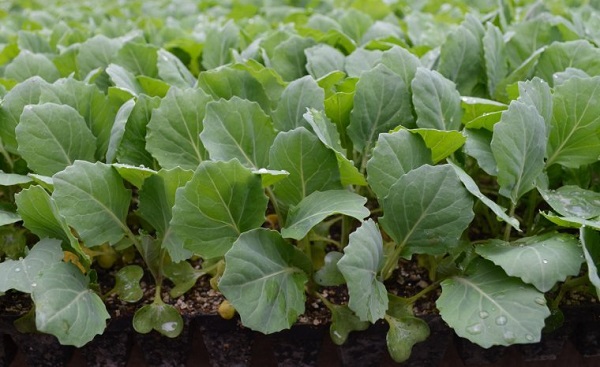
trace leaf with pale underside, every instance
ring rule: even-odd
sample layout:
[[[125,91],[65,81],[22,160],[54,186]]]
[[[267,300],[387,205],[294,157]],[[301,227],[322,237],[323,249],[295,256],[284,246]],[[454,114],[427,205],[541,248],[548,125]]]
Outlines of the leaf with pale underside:
[[[583,189],[577,186],[571,185],[566,185],[554,190],[545,190],[538,188],[538,190],[544,199],[555,211],[564,216],[578,217],[584,219],[592,219],[600,216],[600,194],[594,191]]]
[[[595,286],[598,297],[600,297],[600,233],[596,230],[583,226],[580,231],[580,237],[586,262],[588,267],[588,276],[591,283]]]

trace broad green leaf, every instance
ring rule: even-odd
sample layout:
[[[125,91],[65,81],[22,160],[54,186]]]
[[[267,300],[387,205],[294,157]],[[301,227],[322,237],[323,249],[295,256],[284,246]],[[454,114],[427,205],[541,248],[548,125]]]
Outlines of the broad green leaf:
[[[588,227],[600,231],[600,222],[597,218],[593,218],[589,220],[576,216],[558,216],[551,213],[541,212],[539,213],[553,223],[566,228],[575,228]]]
[[[345,64],[345,70],[349,77],[360,77],[362,73],[368,71],[372,69],[381,62],[382,55],[382,51],[378,50],[367,50],[363,48],[356,48],[350,55],[346,57]]]
[[[122,178],[132,184],[139,189],[143,186],[144,182],[147,178],[152,176],[156,174],[157,172],[149,168],[117,163],[111,164],[117,171]]]
[[[369,321],[373,323],[384,317],[385,313],[388,308],[388,297],[386,288],[381,278],[378,274],[382,269],[385,261],[383,249],[383,241],[378,226],[370,219],[363,222],[361,226],[349,236],[349,245],[344,249],[344,255],[337,264],[347,283],[349,295],[349,306],[362,321]]]
[[[391,186],[389,193],[382,202],[385,215],[380,219],[379,223],[398,245],[404,247],[403,253],[409,255],[413,253],[443,254],[455,246],[463,232],[474,217],[472,208],[473,200],[462,184],[452,167],[448,165],[434,166],[424,165],[408,172],[401,176],[396,183]]]
[[[449,161],[450,166],[454,169],[459,178],[462,182],[467,190],[474,196],[479,199],[482,203],[492,210],[497,216],[517,230],[520,231],[520,227],[519,222],[517,219],[506,214],[506,209],[500,206],[485,196],[479,189],[476,182],[461,168],[455,164]]]
[[[410,132],[421,136],[427,147],[431,152],[431,158],[434,164],[448,157],[465,144],[466,138],[462,132],[454,130],[449,131],[423,128],[411,129]]]
[[[276,136],[271,119],[263,111],[257,103],[235,97],[228,100],[221,100],[208,103],[206,107],[206,115],[203,122],[204,128],[199,136],[212,161],[227,161],[235,158],[239,160],[244,166],[255,169],[267,167],[269,159],[269,150]]]
[[[296,205],[312,192],[341,189],[340,176],[334,151],[329,149],[313,134],[301,127],[290,131],[278,134],[271,148],[268,169],[289,171],[289,176],[274,185],[274,191],[278,200],[288,205]]]
[[[568,80],[572,78],[578,78],[585,79],[591,76],[579,69],[569,67],[564,71],[555,73],[553,76],[553,83],[555,87],[562,84]]]
[[[547,126],[547,136],[550,134],[553,108],[552,103],[552,96],[550,87],[546,82],[541,79],[534,77],[532,80],[523,81],[518,83],[519,96],[519,100],[524,103],[535,107]]]
[[[144,92],[142,88],[134,74],[123,67],[119,65],[110,63],[105,70],[115,87],[130,94],[133,98]]]
[[[509,103],[511,99],[508,95],[509,86],[513,85],[519,81],[525,80],[531,78],[531,75],[541,56],[544,52],[547,46],[542,46],[534,52],[520,65],[507,76],[507,77],[500,81],[496,88],[495,98],[505,103]]]
[[[27,175],[32,178],[33,181],[37,184],[41,186],[49,192],[52,192],[54,188],[52,177],[30,173]]]
[[[19,214],[13,212],[0,209],[0,226],[2,226],[15,223],[21,221],[22,219]]]
[[[24,108],[20,121],[16,128],[16,136],[19,146],[18,151],[26,161],[30,169],[39,174],[50,176],[64,169],[76,160],[95,161],[96,139],[88,128],[84,120],[75,109],[69,106],[50,103],[38,105],[29,105]]]
[[[36,76],[40,77],[50,83],[55,81],[60,78],[60,74],[52,62],[45,56],[41,54],[35,54],[26,50],[22,50],[19,54],[11,63],[7,65],[4,71],[4,77],[22,82],[32,77]]]
[[[0,292],[5,292],[10,289],[14,289],[21,292],[30,293],[36,287],[40,272],[45,269],[49,268],[55,264],[61,262],[63,258],[63,253],[59,240],[44,238],[32,247],[26,257],[19,260],[13,260],[7,259],[0,263]]]
[[[117,294],[121,301],[132,303],[138,302],[143,296],[143,290],[140,285],[140,282],[144,274],[143,269],[137,265],[129,265],[120,269],[115,275],[115,285],[112,292]]]
[[[345,280],[337,265],[343,254],[339,252],[335,251],[331,251],[326,254],[324,258],[324,265],[322,268],[315,272],[313,278],[316,283],[322,286],[336,286],[344,284]]]
[[[349,335],[353,331],[362,331],[368,329],[370,325],[370,323],[366,321],[361,321],[347,305],[333,305],[329,308],[331,312],[331,317],[330,336],[333,342],[337,345],[341,345],[345,343]]]
[[[295,35],[292,36],[275,47],[273,56],[270,61],[272,68],[280,74],[284,81],[292,81],[300,78],[306,74],[306,70],[305,66],[307,61],[304,51],[306,49],[313,46],[316,42],[311,38],[303,38]]]
[[[491,149],[491,143],[493,136],[492,132],[485,129],[464,129],[463,132],[467,138],[464,147],[464,152],[468,155],[476,159],[479,166],[488,174],[492,176],[497,176],[498,173],[497,164]]]
[[[242,233],[262,225],[267,207],[267,198],[262,187],[261,179],[243,166],[236,159],[228,162],[214,162],[206,161],[200,164],[191,180],[181,189],[177,191],[173,213],[170,224],[178,237],[186,241],[185,248],[205,258],[212,258],[221,256],[227,252],[238,237]]]
[[[4,97],[0,106],[0,136],[2,140],[2,144],[7,151],[14,154],[18,153],[17,149],[18,145],[16,139],[15,129],[25,106],[38,103],[41,93],[43,85],[47,84],[44,80],[38,77],[33,77],[24,82],[17,85],[7,93]]]
[[[136,79],[142,89],[142,93],[152,97],[157,97],[164,98],[170,89],[171,85],[164,81],[159,79],[153,78],[143,75],[137,75]]]
[[[485,30],[478,19],[474,16],[469,14],[465,18],[464,22],[455,30],[451,33],[441,47],[438,71],[447,78],[455,82],[458,90],[460,94],[468,96],[473,95],[477,85],[485,78],[484,74],[485,64],[483,58],[483,45],[482,40],[485,34]]]
[[[585,258],[588,268],[588,276],[591,283],[595,286],[598,297],[600,297],[600,235],[598,231],[584,226],[580,229],[580,238]]]
[[[265,112],[269,110],[271,102],[263,86],[257,79],[253,77],[249,71],[241,70],[231,67],[224,67],[203,72],[198,76],[198,87],[211,96],[216,100],[220,98],[229,99],[235,96],[259,103]]]
[[[501,112],[507,109],[508,106],[502,103],[496,101],[473,97],[461,97],[464,113],[462,117],[462,121],[467,128],[477,129],[484,128],[490,131],[493,131],[493,125],[499,121],[501,117]]]
[[[540,16],[530,18],[521,22],[517,22],[510,27],[515,32],[507,42],[506,49],[510,62],[512,68],[517,68],[525,63],[527,59],[541,49],[545,49],[545,46],[549,45],[556,41],[561,41],[562,38],[556,28],[549,19],[549,12]]]
[[[491,149],[498,168],[498,182],[500,186],[499,194],[509,198],[515,205],[521,196],[534,188],[536,180],[544,168],[544,155],[546,151],[546,126],[543,119],[534,107],[518,101],[513,101],[502,115],[501,121],[494,126],[494,132],[491,144]]]
[[[316,191],[307,196],[297,205],[292,207],[289,211],[285,225],[281,231],[282,237],[300,240],[305,237],[312,228],[329,216],[336,214],[340,214],[362,220],[370,214],[369,210],[364,206],[367,200],[366,198],[352,192],[344,190],[329,190],[327,191]]]
[[[356,86],[356,93],[354,99],[354,105],[350,117],[350,122],[347,131],[356,149],[363,151],[363,155],[368,155],[380,133],[384,133],[401,125],[411,128],[414,124],[411,108],[410,94],[408,88],[401,77],[391,71],[385,65],[379,65],[369,71],[364,72]]]
[[[461,106],[461,98],[454,83],[435,71],[419,67],[411,84],[413,94],[412,100],[417,117],[416,125],[421,128],[429,128],[441,130],[459,130],[461,126],[462,111]]]
[[[36,327],[39,331],[52,334],[57,337],[59,342],[64,345],[73,345],[77,347],[81,347],[91,341],[95,336],[103,333],[106,326],[106,320],[110,318],[102,299],[93,291],[89,287],[89,278],[82,274],[76,265],[61,262],[41,271],[31,295],[35,305]]]
[[[198,278],[206,274],[203,271],[194,269],[188,261],[182,261],[177,263],[172,262],[164,266],[163,271],[166,277],[168,277],[174,284],[169,293],[172,298],[177,298],[183,295],[195,285]]]
[[[397,317],[386,315],[386,320],[390,327],[386,335],[386,341],[389,353],[394,361],[400,363],[408,360],[411,354],[412,348],[417,343],[425,341],[430,336],[430,330],[428,324],[423,320],[410,315],[406,315],[401,317]]]
[[[340,180],[343,185],[355,185],[366,186],[367,183],[363,174],[361,174],[352,161],[344,155],[345,152],[340,143],[339,134],[335,126],[327,117],[324,113],[310,108],[304,115],[304,119],[308,122],[313,131],[326,146],[335,152],[340,174]]]
[[[568,67],[580,69],[590,75],[600,75],[600,67],[597,62],[600,55],[600,50],[588,41],[583,39],[567,42],[556,42],[547,47],[539,59],[536,69],[536,74],[551,84],[553,83],[553,73],[565,71]]]
[[[543,293],[552,289],[557,282],[563,281],[569,276],[577,275],[583,262],[582,251],[576,238],[568,234],[550,233],[544,235],[528,237],[510,244],[500,241],[493,241],[475,248],[478,254],[500,266],[508,275],[521,278],[525,283],[532,284]]]
[[[172,217],[172,208],[175,203],[176,191],[179,187],[183,187],[193,176],[193,172],[177,168],[170,170],[161,170],[147,179],[139,193],[139,215],[157,230],[162,239],[162,247],[167,249],[172,260],[177,262],[191,257],[192,253],[183,247],[183,241],[179,239],[170,226],[170,222]]]
[[[54,83],[43,86],[40,98],[40,103],[47,102],[67,105],[73,107],[84,119],[88,127],[97,139],[96,154],[97,158],[103,158],[107,150],[112,126],[114,122],[117,108],[113,102],[95,86],[70,78],[60,79]]]
[[[202,65],[206,70],[213,69],[226,64],[232,61],[231,54],[231,50],[237,48],[240,41],[240,31],[238,27],[234,22],[230,20],[222,26],[217,26],[209,27],[206,31],[206,37],[202,54]]]
[[[183,90],[172,88],[161,102],[160,106],[153,111],[152,116],[147,126],[147,141],[146,148],[163,168],[169,169],[179,167],[186,169],[194,169],[207,158],[207,154],[200,140],[199,135],[203,128],[202,120],[205,116],[205,106],[212,99],[201,90],[191,89]]]
[[[54,51],[48,42],[40,33],[22,30],[18,32],[18,39],[17,43],[20,50],[27,50],[33,53],[46,54],[50,54],[54,52]]]
[[[125,131],[125,126],[130,115],[136,102],[134,98],[130,98],[127,102],[123,103],[117,112],[111,131],[109,142],[106,154],[106,162],[111,163],[115,161],[117,149],[121,142]]]
[[[311,76],[306,76],[295,80],[290,83],[283,92],[276,108],[272,114],[274,127],[279,131],[289,131],[301,126],[309,129],[309,126],[303,117],[308,108],[319,110],[324,110],[324,91]]]
[[[80,45],[78,54],[77,55],[77,65],[79,69],[79,73],[82,78],[95,70],[103,70],[113,61],[122,45],[122,41],[118,39],[111,39],[103,35],[97,35],[88,39]],[[108,76],[104,71],[93,81],[104,91],[108,86]]]
[[[235,69],[246,71],[263,86],[265,93],[272,102],[278,101],[287,84],[274,69],[265,67],[264,65],[253,59],[244,60],[244,63],[239,63],[232,66]],[[251,96],[245,98],[248,99],[252,99]]]
[[[600,154],[600,137],[597,131],[600,127],[600,76],[586,79],[573,78],[555,87],[553,98],[553,115],[548,144],[546,165],[559,164],[571,168],[577,168],[585,164],[590,164],[597,161]]]
[[[21,185],[29,183],[33,181],[30,177],[23,175],[12,173],[7,173],[0,170],[0,186],[10,186]]]
[[[431,157],[431,153],[425,145],[422,139],[406,130],[401,130],[388,134],[380,134],[377,144],[373,151],[372,158],[368,161],[367,168],[367,179],[372,189],[376,194],[380,201],[387,196],[392,185],[403,175],[411,170],[426,164],[432,164]]]
[[[114,62],[135,75],[144,75],[150,77],[156,77],[158,74],[157,61],[158,63],[158,48],[154,45],[132,41],[126,43],[120,48],[114,61]]]
[[[261,169],[251,171],[253,173],[261,176],[262,184],[263,188],[271,186],[289,176],[289,172],[282,170],[269,170],[265,168],[259,168]]]
[[[161,301],[144,306],[136,311],[133,318],[133,326],[136,332],[144,334],[148,333],[154,330],[167,337],[174,338],[180,335],[183,330],[184,322],[182,317],[177,309],[171,305],[164,303]]]
[[[435,303],[443,320],[460,336],[485,348],[495,345],[509,345],[519,343],[535,343],[540,341],[545,318],[550,315],[544,295],[532,286],[524,284],[519,279],[507,276],[500,268],[487,261],[480,261],[475,264],[475,268],[470,275],[462,276],[455,276],[442,282],[442,294]]]
[[[555,211],[564,216],[570,216],[579,217],[585,219],[591,219],[600,216],[600,194],[590,190],[586,190],[574,185],[561,186],[556,190],[546,190],[538,189],[544,199]]]
[[[119,241],[129,230],[125,222],[131,199],[131,192],[124,187],[123,180],[113,167],[99,162],[93,163],[82,161],[77,161],[72,165],[54,175],[53,179],[55,187],[52,196],[61,214],[69,225],[75,229],[88,248],[108,242],[113,244]]]
[[[381,63],[388,67],[392,71],[402,77],[405,84],[409,86],[415,75],[418,67],[422,66],[421,63],[417,57],[409,51],[399,46],[393,46],[390,50],[384,51],[381,57]]]
[[[158,58],[157,62],[158,74],[161,79],[173,86],[183,89],[192,87],[196,83],[196,79],[182,62],[175,56],[171,53],[163,49],[157,51]]]
[[[305,310],[305,295],[304,286],[308,279],[306,274],[310,272],[311,265],[310,260],[298,249],[285,241],[277,232],[260,228],[243,233],[225,256],[226,269],[219,283],[219,289],[240,314],[243,324],[251,329],[266,333],[272,333],[290,327]]]
[[[330,73],[336,71],[343,71],[345,63],[345,55],[337,49],[325,44],[319,44],[304,50],[307,60],[306,69],[313,78],[317,79],[321,78]]]
[[[345,13],[338,21],[342,28],[343,33],[347,34],[350,37],[357,43],[361,40],[363,36],[371,26],[373,21],[370,16],[363,12],[355,9],[348,9]]]
[[[489,94],[493,99],[496,95],[497,85],[508,75],[508,58],[505,44],[501,30],[491,23],[487,23],[485,33],[482,40],[486,74],[487,78],[487,89]]]
[[[339,133],[342,146],[347,149],[351,146],[351,142],[347,134],[347,128],[350,122],[351,111],[354,106],[355,87],[358,80],[357,78],[348,78],[336,86],[337,91],[329,96],[325,100],[325,110],[326,114],[336,125]]]

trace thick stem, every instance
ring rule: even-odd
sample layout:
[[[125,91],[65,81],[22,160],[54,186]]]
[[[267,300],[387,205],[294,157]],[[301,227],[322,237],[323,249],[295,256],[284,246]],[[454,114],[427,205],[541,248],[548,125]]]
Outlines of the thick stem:
[[[283,227],[284,223],[283,220],[278,203],[271,187],[268,187],[264,189],[275,211],[276,216],[280,227]]]
[[[411,304],[415,303],[417,300],[423,297],[432,291],[438,288],[438,287],[441,282],[441,280],[437,280],[416,294],[412,296],[407,299],[408,303]]]
[[[512,226],[508,223],[506,223],[506,224],[503,237],[504,241],[508,242],[510,241],[510,237]],[[516,208],[516,204],[511,202],[511,204],[509,212],[509,217],[514,217],[515,212]]]
[[[351,226],[352,219],[349,217],[344,215],[342,219],[341,238],[341,248],[343,248],[347,246],[348,245]]]
[[[333,239],[323,236],[319,235],[315,233],[311,233],[310,238],[311,241],[318,241],[330,243],[334,245],[339,249],[342,249],[342,243]]]
[[[529,236],[533,226],[533,222],[538,201],[539,195],[538,191],[535,189],[530,192],[528,202],[528,206],[524,218],[526,228],[526,232]]]
[[[381,273],[384,280],[388,279],[392,274],[400,258],[401,253],[404,247],[404,243],[400,244],[402,245],[397,246],[391,256],[387,258]]]
[[[561,286],[558,294],[551,303],[550,308],[555,309],[559,306],[566,293],[578,287],[586,284],[590,279],[585,275],[577,278],[568,278]]]

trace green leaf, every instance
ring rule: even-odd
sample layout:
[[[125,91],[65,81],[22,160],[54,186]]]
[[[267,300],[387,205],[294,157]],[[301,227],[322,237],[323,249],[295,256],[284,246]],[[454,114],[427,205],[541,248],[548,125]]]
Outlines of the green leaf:
[[[289,172],[281,170],[269,170],[264,168],[260,168],[260,169],[251,171],[255,174],[260,175],[262,182],[263,189],[264,188],[271,186],[289,176]]]
[[[150,77],[156,77],[158,73],[157,63],[159,58],[157,54],[158,48],[154,45],[132,41],[126,43],[120,48],[114,61],[117,64],[136,75],[144,75]]]
[[[362,37],[372,25],[373,21],[370,16],[363,12],[355,9],[350,9],[345,12],[345,14],[339,19],[339,23],[342,27],[342,31],[358,43],[362,38]],[[380,7],[382,6],[378,4]]]
[[[336,214],[340,214],[362,220],[371,213],[365,206],[367,199],[357,194],[344,190],[329,190],[327,191],[316,191],[307,196],[297,205],[292,207],[289,211],[285,226],[281,230],[282,237],[300,240],[305,237],[312,228],[329,216]]]
[[[330,329],[330,336],[333,342],[337,345],[343,345],[352,331],[362,331],[368,329],[370,325],[370,323],[366,321],[361,321],[347,305],[332,305],[330,308],[332,319]]]
[[[548,144],[546,165],[559,164],[571,168],[577,168],[585,164],[590,164],[597,161],[600,154],[600,136],[596,133],[600,127],[600,76],[586,79],[572,78],[555,87],[553,98],[553,116]]]
[[[226,99],[230,99],[235,96],[259,103],[263,110],[269,111],[271,102],[262,84],[247,70],[241,70],[228,66],[202,72],[198,78],[198,87],[211,96],[216,100],[221,98]]]
[[[583,226],[580,231],[580,239],[583,247],[583,251],[588,268],[588,276],[591,283],[595,286],[598,297],[600,297],[600,236],[599,231]]]
[[[591,219],[600,216],[600,194],[590,190],[586,190],[574,185],[561,186],[556,190],[546,190],[538,189],[546,202],[557,212],[562,215],[567,217],[571,216],[586,219]]]
[[[277,199],[288,205],[296,205],[312,192],[329,190],[342,189],[339,172],[337,166],[337,160],[334,153],[320,142],[317,137],[304,128],[300,127],[287,132],[282,132],[278,134],[271,148],[269,169],[278,170],[284,170],[290,173],[288,177],[275,184],[274,191]]]
[[[414,169],[401,176],[398,180],[390,189],[389,193],[383,200],[382,204],[385,214],[379,222],[385,230],[394,240],[397,244],[404,247],[403,253],[408,255],[414,253],[443,254],[456,245],[462,233],[474,217],[472,208],[473,200],[460,181],[452,167],[447,165],[435,166],[425,165]]]
[[[386,288],[381,278],[378,274],[382,269],[385,261],[383,249],[383,241],[378,226],[370,219],[363,222],[362,226],[350,235],[348,245],[344,250],[344,256],[338,261],[338,268],[346,280],[349,294],[349,307],[356,313],[360,320],[374,322],[384,317],[385,313],[388,308],[388,297]]]
[[[204,129],[199,136],[212,161],[227,161],[235,158],[239,160],[244,166],[255,169],[267,167],[269,158],[269,150],[276,136],[271,120],[263,111],[257,103],[235,97],[229,100],[222,100],[210,102],[206,107],[206,115],[203,122]]]
[[[347,131],[356,149],[363,151],[365,155],[370,151],[380,133],[384,133],[400,125],[411,128],[414,124],[411,108],[410,93],[402,78],[383,65],[379,65],[369,71],[364,72],[356,86],[356,93],[354,99],[354,105],[350,117],[350,123]]]
[[[218,26],[209,27],[206,31],[206,36],[202,56],[202,66],[207,70],[216,68],[232,61],[231,50],[237,48],[240,41],[240,31],[237,25],[230,19],[225,25],[217,27]]]
[[[452,154],[465,144],[466,138],[461,131],[451,130],[449,131],[423,128],[415,129],[408,130],[412,133],[420,135],[428,148],[431,150],[431,157],[434,164],[446,158]]]
[[[550,87],[546,82],[541,79],[534,77],[533,79],[525,81],[521,81],[518,83],[519,95],[519,100],[525,104],[534,106],[542,118],[543,118],[547,128],[547,137],[551,130],[551,126],[553,107],[552,95]]]
[[[158,58],[157,62],[158,74],[161,79],[173,86],[183,89],[193,87],[196,81],[196,79],[183,63],[175,56],[171,53],[163,49],[157,51]]]
[[[435,303],[443,320],[460,336],[485,348],[495,345],[509,345],[519,343],[535,343],[540,341],[544,320],[550,313],[543,294],[530,285],[526,285],[516,278],[508,277],[500,268],[487,261],[478,261],[472,273],[466,276],[455,276],[442,282],[442,294]]]
[[[345,55],[337,49],[326,44],[319,44],[304,50],[307,59],[306,68],[307,70],[313,78],[317,79],[321,78],[334,71],[343,71],[345,63]]]
[[[16,128],[16,136],[19,146],[18,151],[27,162],[30,169],[40,174],[50,176],[64,169],[76,160],[95,161],[96,139],[86,125],[85,120],[71,106],[47,103],[39,105],[30,105],[25,107],[19,123]]]
[[[324,265],[322,268],[315,272],[313,278],[316,283],[323,286],[337,286],[345,283],[345,280],[337,265],[343,254],[339,252],[335,251],[331,251],[326,254],[324,258]]]
[[[411,354],[412,348],[417,343],[425,341],[430,336],[430,330],[428,324],[423,320],[410,315],[406,315],[398,318],[393,316],[386,315],[386,320],[390,327],[386,335],[386,341],[389,353],[394,361],[400,363],[408,360]]]
[[[553,83],[553,74],[566,70],[568,67],[580,69],[590,75],[596,75],[600,74],[600,67],[597,62],[600,55],[600,50],[588,41],[583,39],[566,42],[556,42],[547,47],[539,59],[536,69],[536,74],[551,84]]]
[[[553,76],[553,83],[555,87],[562,84],[568,80],[572,78],[578,78],[585,79],[591,76],[579,69],[569,67],[564,71],[555,73]]]
[[[476,159],[480,168],[488,174],[492,176],[497,176],[498,174],[497,164],[491,149],[491,143],[493,136],[492,132],[484,129],[464,129],[463,131],[467,139],[464,146],[464,152],[468,155]]]
[[[77,64],[79,68],[79,74],[82,78],[91,72],[97,69],[103,70],[113,61],[122,45],[122,41],[118,39],[111,39],[103,35],[98,35],[88,39],[80,45],[78,54],[77,55]],[[103,91],[108,85],[108,77],[104,72],[94,81]]]
[[[120,269],[115,275],[115,285],[112,292],[117,294],[121,301],[132,303],[138,302],[143,296],[143,291],[140,285],[140,282],[144,274],[143,269],[137,265],[129,265]]]
[[[270,61],[270,66],[286,81],[292,81],[300,78],[306,74],[306,70],[305,66],[307,61],[304,50],[314,45],[315,41],[311,38],[304,38],[294,35],[286,40],[278,44],[274,49],[273,55]]]
[[[144,75],[135,76],[137,81],[141,87],[143,92],[149,96],[153,97],[158,96],[156,97],[164,98],[167,94],[171,87],[171,85],[164,81],[159,79],[153,78]]]
[[[2,226],[15,223],[21,221],[22,219],[19,214],[13,212],[0,209],[0,226]]]
[[[174,307],[161,301],[159,301],[142,307],[135,312],[133,319],[133,326],[136,332],[144,334],[148,333],[154,330],[167,337],[174,338],[180,335],[183,330],[184,322],[178,310]]]
[[[221,256],[227,252],[240,234],[254,228],[260,227],[264,221],[268,200],[264,193],[260,177],[255,175],[236,160],[226,162],[212,162],[206,161],[200,164],[191,180],[181,189],[177,191],[172,219],[170,224],[177,236],[186,241],[184,247],[205,258],[212,258]]]
[[[91,163],[77,160],[74,164],[53,176],[55,188],[52,196],[61,214],[69,225],[75,229],[88,248],[108,242],[113,244],[119,241],[129,230],[125,223],[131,199],[131,192],[125,188],[121,177],[111,166],[100,163]]]
[[[49,82],[53,82],[60,78],[60,74],[52,62],[45,56],[41,54],[35,54],[26,50],[21,50],[20,54],[7,65],[4,71],[4,77],[22,82],[32,77],[38,76]]]
[[[580,217],[572,216],[566,216],[562,217],[550,213],[540,212],[540,214],[553,223],[566,228],[575,228],[588,227],[600,231],[600,222],[597,217],[590,220],[584,219]]]
[[[486,26],[485,34],[482,39],[486,74],[487,78],[487,89],[489,94],[492,98],[496,97],[496,93],[497,87],[500,83],[508,74],[508,58],[503,35],[500,29],[491,23],[487,23]]]
[[[308,108],[319,110],[324,110],[324,91],[311,76],[306,76],[295,80],[288,84],[282,95],[277,107],[272,114],[274,127],[280,131],[289,131],[301,126],[309,129],[309,126],[303,117]]]
[[[393,46],[390,50],[384,51],[381,57],[381,63],[386,66],[392,71],[402,77],[405,84],[409,86],[414,78],[418,67],[422,66],[421,62],[416,56],[406,49],[398,46]]]
[[[172,298],[177,298],[183,295],[195,285],[198,278],[199,278],[205,274],[204,272],[194,269],[190,263],[186,261],[182,261],[177,263],[171,262],[164,266],[163,271],[166,277],[168,277],[174,284],[169,293]]]
[[[14,289],[21,292],[30,293],[36,287],[40,272],[45,269],[49,268],[55,264],[61,262],[63,258],[63,253],[59,240],[44,238],[32,247],[26,257],[19,260],[13,260],[7,259],[0,263],[0,292],[5,292],[10,289]]]
[[[502,115],[501,121],[494,126],[494,133],[491,143],[491,149],[498,167],[498,182],[500,186],[499,194],[509,198],[515,205],[521,196],[534,188],[536,180],[543,170],[544,166],[544,155],[546,151],[546,126],[543,119],[534,107],[518,101],[513,101]]]
[[[461,106],[461,98],[453,82],[445,78],[438,72],[421,67],[419,67],[411,84],[413,94],[412,99],[417,116],[416,125],[421,128],[429,128],[441,130],[459,130],[461,126],[462,111]]]
[[[380,134],[376,145],[373,151],[372,158],[368,161],[367,168],[368,175],[367,179],[372,189],[380,200],[387,196],[392,185],[403,175],[411,170],[426,164],[432,164],[431,157],[431,153],[425,145],[422,139],[406,130],[401,130],[388,134]]]
[[[552,289],[557,282],[563,281],[569,276],[577,275],[583,262],[582,253],[578,240],[569,234],[550,233],[544,235],[528,237],[510,244],[500,241],[494,241],[476,247],[476,253],[502,267],[508,275],[521,278],[525,283],[532,284],[543,293]]]
[[[251,329],[266,333],[272,333],[290,327],[305,310],[305,295],[304,286],[308,279],[307,275],[311,267],[310,260],[298,249],[286,242],[277,232],[259,228],[242,234],[225,256],[226,269],[219,283],[219,289],[240,314],[243,324]]]
[[[506,110],[508,106],[502,103],[496,101],[472,97],[461,97],[462,105],[464,112],[462,120],[466,127],[473,129],[477,129],[484,128],[492,132],[494,124],[500,121],[502,111]]]
[[[350,55],[346,57],[345,66],[345,70],[349,77],[360,77],[362,73],[368,71],[372,69],[381,62],[382,55],[382,51],[378,50],[367,50],[363,48],[356,48]]]
[[[153,111],[152,116],[147,126],[146,148],[163,168],[169,169],[179,167],[186,169],[195,169],[199,163],[207,158],[207,154],[200,140],[199,135],[203,128],[203,119],[205,115],[205,106],[212,99],[201,90],[189,89],[183,90],[172,87],[166,97],[161,101],[160,106]]]
[[[151,169],[145,167],[139,166],[141,167],[125,164],[115,163],[111,165],[117,170],[117,171],[121,177],[138,188],[142,188],[143,185],[146,179],[156,174],[157,172]]]
[[[10,186],[21,185],[29,183],[33,181],[30,177],[23,175],[16,174],[12,173],[7,173],[0,170],[0,186]]]
[[[520,232],[520,225],[517,219],[506,214],[506,209],[500,206],[488,198],[480,191],[478,186],[474,179],[470,176],[461,168],[455,164],[449,161],[449,164],[455,171],[458,177],[464,185],[467,190],[474,196],[480,200],[484,205],[491,209],[494,214]]]
[[[468,14],[461,26],[448,35],[446,40],[441,47],[438,71],[447,78],[455,82],[458,90],[461,95],[473,95],[477,85],[480,83],[484,73],[483,46],[482,40],[485,34],[485,30],[478,19],[474,15]]]
[[[115,64],[111,64],[105,69],[115,87],[129,93],[132,97],[136,97],[144,91],[141,86],[137,80],[134,74],[123,67],[119,65]]]
[[[39,331],[51,334],[57,337],[59,342],[64,345],[73,345],[77,347],[81,347],[89,342],[97,335],[102,334],[106,326],[106,320],[110,318],[102,299],[89,288],[89,278],[83,275],[75,265],[61,262],[41,271],[31,295],[35,304],[36,326]]]
[[[14,154],[18,153],[17,148],[18,146],[16,138],[15,129],[25,106],[38,103],[41,94],[42,86],[47,83],[39,77],[33,77],[24,82],[17,85],[7,93],[0,105],[0,136],[2,140],[2,144],[7,151]]]

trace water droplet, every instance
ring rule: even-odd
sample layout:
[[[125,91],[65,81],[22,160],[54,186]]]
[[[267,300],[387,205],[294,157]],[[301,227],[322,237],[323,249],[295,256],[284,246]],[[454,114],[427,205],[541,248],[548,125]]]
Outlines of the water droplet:
[[[15,268],[15,272],[19,272],[22,270],[19,268]]]
[[[525,336],[528,341],[533,341],[534,339],[534,337],[530,334],[528,334]]]
[[[33,283],[32,282],[31,287],[36,287],[37,285],[37,283]]]
[[[544,259],[542,260],[543,264],[547,264],[548,262],[548,260],[546,259]]]
[[[166,322],[161,325],[161,329],[166,332],[172,332],[176,329],[177,325],[177,323],[175,322]]]
[[[544,298],[538,297],[536,299],[535,297],[535,302],[540,305],[546,305],[546,300]]]
[[[516,338],[513,332],[508,330],[504,332],[503,335],[504,340],[509,343],[513,343],[516,339]]]
[[[489,313],[485,311],[481,311],[479,312],[479,316],[481,319],[485,319],[489,317]]]
[[[506,325],[507,321],[507,319],[506,317],[501,315],[502,316],[497,317],[495,321],[496,324],[500,326]]]
[[[467,332],[473,335],[476,335],[481,333],[482,329],[482,325],[480,324],[475,324],[468,327],[466,328]]]
[[[505,296],[505,292],[500,292],[496,295],[494,295],[494,298],[499,299],[503,299]]]

